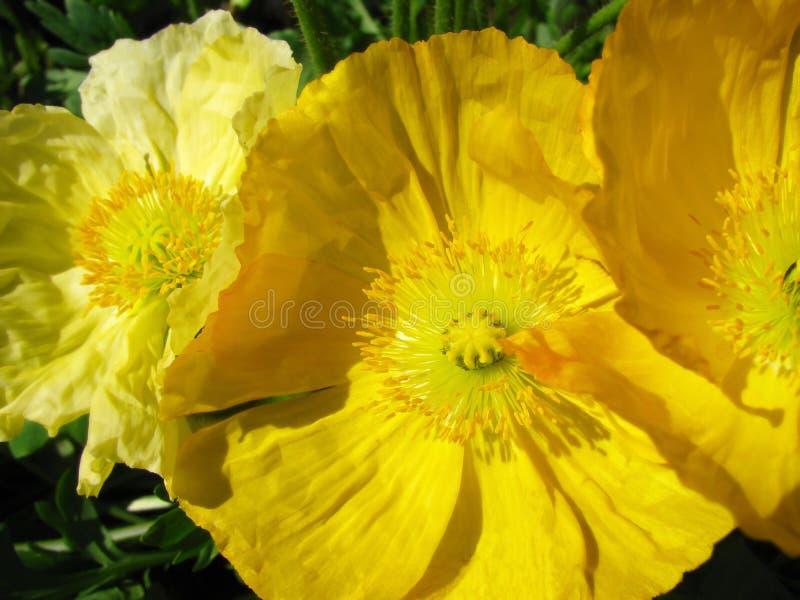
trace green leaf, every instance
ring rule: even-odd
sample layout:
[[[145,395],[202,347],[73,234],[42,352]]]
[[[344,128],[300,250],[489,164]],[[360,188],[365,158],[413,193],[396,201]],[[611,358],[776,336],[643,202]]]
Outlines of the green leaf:
[[[26,457],[35,452],[46,444],[49,439],[48,433],[44,427],[36,423],[29,421],[25,421],[23,428],[9,443],[9,447],[13,456],[18,459]]]
[[[192,568],[192,572],[197,572],[206,568],[215,559],[219,552],[213,540],[209,537],[207,541],[198,548],[196,561]]]
[[[47,501],[39,501],[34,503],[34,508],[40,520],[52,528],[59,532],[66,528],[64,520],[59,511],[55,508],[53,504]]]
[[[142,542],[162,549],[176,552],[171,563],[176,565],[188,560],[196,560],[191,570],[198,571],[209,565],[217,555],[218,551],[213,541],[208,533],[194,524],[178,506],[158,518],[148,530],[141,537]]]
[[[79,594],[76,598],[79,600],[143,600],[146,598],[150,598],[144,586],[139,584],[98,590]]]
[[[412,42],[426,38],[428,34],[428,30],[433,28],[426,21],[426,9],[428,5],[428,0],[411,0],[410,7],[411,12],[410,19],[409,41]],[[433,13],[431,11],[431,18]]]
[[[87,71],[81,71],[70,69],[48,69],[46,73],[47,84],[46,88],[48,92],[58,92],[66,94],[76,91],[87,75]]]
[[[86,41],[81,39],[80,34],[74,28],[67,16],[55,7],[44,0],[25,1],[25,7],[39,17],[41,26],[52,33],[54,35],[74,48],[87,52],[91,52],[91,48],[87,45]]]
[[[115,544],[100,520],[92,501],[75,494],[76,472],[74,468],[64,473],[57,483],[54,503],[43,501],[35,503],[35,510],[42,520],[61,534],[68,546],[75,550],[83,551],[96,562],[103,566],[109,565],[125,554]]]
[[[49,48],[47,51],[47,58],[54,64],[60,66],[88,71],[89,67],[89,63],[87,57],[83,54],[66,49],[60,48]]]
[[[153,494],[160,499],[166,502],[173,502],[169,495],[163,482],[159,482],[155,487],[153,491]]]
[[[176,507],[156,519],[151,527],[143,534],[141,539],[144,543],[164,549],[176,548],[183,541],[192,534],[198,531],[205,533],[196,526],[185,514],[180,508]]]
[[[305,44],[317,72],[321,75],[331,70],[339,57],[335,39],[330,34],[328,16],[319,0],[291,0],[298,23],[302,32]]]
[[[14,29],[18,30],[22,29],[22,26],[14,12],[9,6],[6,0],[0,0],[0,19],[2,19],[9,23]]]
[[[88,414],[80,417],[65,425],[60,429],[59,434],[65,434],[81,446],[85,446],[87,440],[88,430]]]
[[[66,93],[62,102],[63,106],[69,110],[73,114],[78,117],[82,117],[81,104],[81,99],[79,94],[77,90],[73,90]]]
[[[86,515],[96,517],[96,513],[88,500],[79,496],[75,493],[75,489],[77,481],[77,473],[74,467],[66,471],[59,479],[55,491],[55,504],[62,518],[70,521],[85,517]]]
[[[353,17],[354,21],[358,23],[359,28],[362,33],[372,36],[377,40],[384,39],[385,37],[380,25],[372,16],[362,0],[348,0],[346,9]]]
[[[66,13],[62,12],[44,0],[28,0],[25,4],[27,9],[39,17],[41,26],[49,31],[72,48],[85,55],[92,55],[110,46],[117,39],[134,37],[131,27],[122,16],[102,5],[96,6],[84,0],[65,0]]]
[[[36,44],[32,39],[18,32],[14,37],[16,47],[25,66],[28,73],[34,74],[40,72],[41,68],[41,56]]]

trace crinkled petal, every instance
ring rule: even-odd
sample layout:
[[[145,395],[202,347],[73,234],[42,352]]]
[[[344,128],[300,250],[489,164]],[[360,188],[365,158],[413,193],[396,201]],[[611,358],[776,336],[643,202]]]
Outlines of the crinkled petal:
[[[172,364],[166,377],[162,414],[169,417],[178,415],[217,410],[250,400],[319,389],[346,382],[348,369],[358,361],[359,353],[353,346],[366,306],[362,281],[326,264],[276,255],[264,255],[243,269],[234,284],[220,295],[220,309],[210,317],[201,334],[188,345]]]
[[[510,442],[477,442],[471,488],[465,473],[458,505],[440,549],[415,591],[435,597],[515,597],[524,588],[532,598],[650,598],[675,586],[684,572],[708,558],[714,542],[731,528],[734,522],[728,512],[684,486],[647,437],[637,429],[601,411],[593,414],[594,426],[605,429],[605,438],[590,443],[577,438],[555,453],[552,439],[518,429]],[[630,569],[630,556],[637,556],[637,569]]]
[[[350,387],[344,386],[248,410],[214,426],[192,434],[180,450],[173,489],[190,518],[210,531],[221,551],[250,586],[262,597],[341,597],[398,598],[408,592],[423,573],[447,525],[458,493],[464,448],[427,438],[416,423],[401,415],[388,419],[363,408],[379,391],[380,382],[371,377],[355,377]]]
[[[386,269],[386,256],[404,252],[412,241],[436,241],[447,226],[445,214],[450,214],[459,228],[474,228],[484,213],[493,214],[495,223],[514,208],[545,197],[525,198],[506,184],[503,194],[494,193],[497,186],[485,184],[485,177],[516,168],[530,169],[523,159],[510,165],[498,142],[484,149],[474,141],[471,132],[492,110],[524,125],[528,137],[518,143],[517,160],[529,146],[539,149],[539,162],[549,170],[544,184],[557,187],[557,179],[576,184],[596,181],[596,175],[582,155],[577,113],[584,93],[569,66],[552,51],[537,49],[520,39],[510,40],[497,29],[440,36],[412,47],[398,39],[373,45],[367,52],[349,57],[331,73],[305,88],[296,108],[275,121],[253,148],[241,186],[246,226],[245,243],[239,254],[244,265],[261,253],[282,253],[327,261],[355,274],[365,265]],[[282,226],[278,228],[269,221],[277,216]]]
[[[208,185],[232,194],[244,167],[243,145],[250,144],[257,131],[270,118],[294,104],[300,68],[293,60],[287,43],[267,38],[251,28],[240,28],[226,11],[211,11],[191,25],[173,25],[144,41],[120,40],[110,49],[91,57],[92,69],[80,89],[85,117],[119,149],[130,169],[142,170],[145,158],[164,170],[173,164],[177,170],[202,180]]]
[[[448,528],[425,574],[416,585],[409,597],[486,598],[516,598],[522,593],[531,598],[590,598],[591,586],[583,574],[596,559],[596,550],[590,540],[583,539],[585,523],[582,515],[574,511],[572,501],[552,485],[549,474],[540,472],[539,457],[533,459],[514,444],[505,444],[502,452],[487,454],[481,442],[473,442],[476,451],[468,448],[469,458],[465,460],[459,497]]]
[[[570,184],[556,176],[548,164],[536,135],[523,121],[517,108],[509,104],[502,104],[482,114],[475,121],[470,131],[469,144],[469,157],[481,166],[487,174],[496,176],[524,192],[530,197],[543,200],[550,196],[558,197]]]
[[[164,353],[167,308],[164,302],[156,299],[135,313],[123,316],[112,326],[105,329],[103,336],[91,346],[91,350],[104,358],[85,363],[92,367],[95,373],[91,398],[88,438],[81,460],[78,489],[79,493],[96,496],[115,463],[121,462],[133,467],[146,469],[168,476],[173,464],[181,434],[186,427],[184,420],[161,422],[158,417],[157,387]],[[82,350],[90,347],[87,343]]]
[[[73,264],[70,242],[71,226],[81,218],[92,199],[104,193],[116,180],[121,170],[118,159],[112,148],[89,125],[62,109],[38,106],[19,106],[12,112],[0,112],[0,207],[0,321],[3,325],[0,347],[0,434],[6,440],[20,428],[24,417],[46,426],[51,433],[87,410],[93,376],[91,361],[84,363],[69,358],[73,352],[93,336],[100,318],[99,311],[87,312],[88,297],[80,284],[82,273]]]
[[[724,213],[715,200],[717,193],[732,186],[731,169],[756,172],[774,165],[780,153],[783,97],[788,91],[789,45],[800,22],[800,4],[791,1],[727,0],[678,3],[660,0],[633,1],[623,12],[609,47],[598,86],[593,122],[598,153],[605,166],[605,193],[586,212],[604,246],[610,267],[626,296],[621,308],[628,319],[652,334],[655,342],[679,361],[692,364],[710,376],[721,377],[733,358],[716,333],[708,324],[705,307],[714,303],[713,292],[697,284],[708,273],[704,261],[695,254],[707,246],[706,235],[721,225]]]
[[[736,404],[720,388],[654,351],[647,338],[612,313],[607,311],[555,322],[551,329],[524,332],[512,340],[518,357],[527,369],[541,381],[577,393],[590,393],[616,413],[647,432],[685,482],[710,498],[731,507],[740,525],[753,536],[773,538],[790,552],[800,552],[800,529],[798,525],[798,495],[800,488],[800,448],[798,442],[798,408],[791,383],[743,366],[744,381],[727,381],[726,387],[739,387],[739,400]]]
[[[459,231],[462,235],[472,228],[476,236],[489,231],[494,239],[501,240],[518,237],[521,226],[527,226],[525,239],[537,247],[537,253],[551,264],[558,264],[563,260],[565,250],[578,259],[574,264],[582,290],[578,304],[585,306],[600,304],[618,296],[618,290],[603,264],[602,259],[585,226],[578,217],[578,210],[593,194],[593,188],[578,186],[558,178],[548,166],[534,134],[506,104],[485,114],[476,122],[471,131],[470,154],[484,171],[482,189],[489,201],[483,203],[478,214],[474,215]],[[587,171],[586,178],[593,176]]]
[[[538,453],[551,469],[555,487],[569,499],[561,509],[572,512],[581,521],[584,545],[594,550],[593,559],[583,573],[596,598],[608,598],[620,595],[620,582],[624,582],[625,596],[633,598],[651,598],[671,589],[680,581],[684,571],[692,570],[710,557],[715,542],[729,532],[735,525],[732,515],[725,508],[685,485],[645,431],[603,410],[594,414],[594,427],[604,429],[607,437],[594,443],[571,444],[564,453],[553,452],[547,440],[540,440],[537,448],[529,447],[528,453]],[[631,557],[636,557],[636,569],[631,570]]]
[[[265,125],[268,120],[294,105],[301,68],[293,61],[288,43],[269,39],[254,29],[249,28],[232,35],[223,35],[202,47],[189,67],[176,105],[175,122],[177,129],[175,162],[180,171],[191,174],[212,187],[219,186],[227,192],[235,191],[245,164],[243,145],[252,143],[252,139],[258,132],[255,128]],[[243,122],[242,109],[252,116],[252,121]]]
[[[329,120],[322,121],[319,114],[306,114],[305,105],[316,112],[320,107],[303,101],[305,91],[299,100],[301,106],[285,113],[270,125],[248,156],[248,166],[242,178],[240,196],[245,207],[245,241],[238,253],[243,266],[265,253],[277,253],[326,262],[367,281],[362,267],[388,268],[385,245],[406,243],[418,233],[422,238],[434,239],[438,228],[425,194],[413,170],[393,147],[393,139],[386,137],[385,127],[379,128],[351,112],[353,106],[343,107]],[[374,191],[361,184],[354,161],[375,161],[377,157],[386,157],[381,160],[383,175],[380,188]],[[389,108],[380,106],[379,100],[370,97],[363,106],[377,106],[377,110],[389,119]],[[349,140],[363,140],[364,147],[374,142],[368,151],[352,152]]]
[[[772,539],[787,552],[800,555],[800,408],[798,404],[797,383],[784,375],[779,377],[769,369],[754,368],[750,365],[737,365],[731,372],[723,387],[734,398],[736,410],[735,416],[726,428],[716,420],[708,424],[713,433],[700,447],[720,462],[743,491],[726,501],[738,512],[742,528],[753,537]],[[741,387],[740,395],[733,390]]]
[[[0,205],[3,209],[0,221],[3,238],[1,264],[30,267],[43,272],[58,272],[72,265],[68,227],[80,220],[93,199],[104,194],[119,178],[121,167],[113,148],[92,127],[62,108],[42,106],[20,105],[10,112],[0,111],[0,135],[4,141],[0,149]],[[34,242],[39,243],[37,255],[30,250]]]
[[[119,40],[109,49],[90,57],[91,71],[80,88],[84,117],[107,139],[112,142],[123,157],[127,168],[138,171],[144,171],[146,156],[153,166],[166,168],[177,159],[178,112],[185,90],[184,85],[193,63],[204,48],[222,36],[235,36],[242,31],[227,11],[211,11],[192,24],[171,25],[145,41]],[[240,107],[235,107],[229,116],[230,119]]]
[[[53,276],[31,273],[23,270],[7,269],[2,272],[4,294],[0,300],[0,320],[3,324],[2,365],[0,369],[3,404],[0,408],[0,438],[7,440],[17,432],[25,419],[43,424],[53,436],[60,427],[87,412],[95,383],[97,361],[105,358],[94,346],[102,335],[100,327],[104,317],[114,320],[113,312],[94,310],[86,314],[87,299],[84,287],[80,283],[82,272],[78,267]]]

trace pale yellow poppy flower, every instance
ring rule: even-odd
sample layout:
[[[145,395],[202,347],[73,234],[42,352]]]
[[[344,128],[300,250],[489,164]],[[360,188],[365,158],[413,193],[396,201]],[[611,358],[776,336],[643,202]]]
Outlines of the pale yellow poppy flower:
[[[162,425],[157,415],[163,369],[201,328],[207,315],[216,308],[217,292],[231,282],[239,267],[233,250],[242,238],[241,208],[236,191],[247,145],[265,120],[294,103],[299,71],[287,45],[238,26],[228,13],[216,10],[190,25],[171,26],[144,41],[120,40],[112,48],[91,58],[91,71],[80,89],[86,121],[54,107],[22,106],[0,114],[0,200],[2,204],[0,321],[3,327],[0,357],[0,439],[10,439],[27,419],[43,424],[52,436],[63,424],[89,412],[88,442],[80,462],[79,492],[95,495],[117,461],[169,475],[178,441],[187,428],[183,420]]]

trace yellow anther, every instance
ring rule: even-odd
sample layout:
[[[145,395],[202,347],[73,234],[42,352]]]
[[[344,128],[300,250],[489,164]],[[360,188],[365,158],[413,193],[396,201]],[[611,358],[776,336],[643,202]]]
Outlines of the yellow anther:
[[[129,309],[150,296],[164,296],[202,276],[204,268],[220,241],[222,218],[218,200],[199,180],[170,172],[140,174],[125,173],[105,197],[94,200],[85,218],[75,229],[75,263],[86,271],[82,283],[93,286],[89,296],[98,306],[117,306],[120,311]]]

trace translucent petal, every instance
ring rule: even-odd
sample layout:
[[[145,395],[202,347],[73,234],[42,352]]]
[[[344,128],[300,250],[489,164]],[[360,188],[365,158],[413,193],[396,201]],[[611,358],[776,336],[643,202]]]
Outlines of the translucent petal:
[[[90,61],[91,71],[80,88],[83,116],[107,139],[112,142],[130,170],[144,171],[146,156],[154,167],[168,168],[177,158],[176,144],[178,129],[177,115],[189,70],[204,46],[224,35],[235,36],[241,29],[226,11],[211,11],[192,24],[172,25],[144,41],[120,39],[109,49],[93,56]]]
[[[178,415],[217,410],[250,400],[314,390],[346,382],[348,369],[358,361],[359,352],[353,345],[366,301],[362,290],[364,283],[326,264],[275,255],[264,255],[242,270],[235,283],[220,296],[220,311],[210,317],[201,334],[184,349],[167,372],[161,414],[171,417]]]
[[[604,247],[608,263],[626,297],[620,308],[631,321],[650,333],[658,346],[685,364],[690,364],[712,377],[720,378],[734,358],[708,323],[705,307],[715,303],[713,292],[697,284],[708,272],[698,252],[707,246],[706,235],[721,226],[725,214],[715,200],[718,193],[732,185],[731,169],[749,173],[776,165],[782,138],[783,95],[788,92],[789,45],[800,22],[800,6],[796,2],[714,1],[675,4],[647,0],[627,6],[609,43],[598,85],[593,122],[598,153],[606,168],[606,180],[603,194],[586,213]]]
[[[413,585],[427,565],[447,525],[459,486],[463,448],[429,439],[406,417],[388,419],[358,408],[372,399],[380,382],[355,376],[351,387],[344,386],[248,410],[221,423],[193,434],[181,448],[173,489],[187,514],[212,534],[223,554],[234,564],[246,583],[263,597],[402,597]]]
[[[524,125],[527,137],[518,143],[522,151],[534,144],[539,154],[538,163],[551,171],[540,176],[552,187],[561,179],[573,185],[596,181],[596,175],[583,157],[577,115],[584,91],[569,67],[552,52],[538,49],[520,39],[510,40],[496,29],[435,37],[428,43],[410,46],[398,40],[376,44],[368,52],[350,57],[323,79],[306,86],[296,108],[274,123],[254,147],[241,185],[247,234],[239,256],[244,264],[262,253],[280,253],[326,261],[356,275],[364,265],[386,269],[386,255],[403,253],[411,241],[435,240],[447,229],[446,212],[460,228],[470,229],[484,213],[497,215],[489,225],[498,229],[508,211],[545,197],[525,198],[506,184],[501,195],[485,180],[509,167],[499,142],[482,149],[471,133],[492,110]],[[277,214],[282,227],[269,223]]]
[[[120,462],[133,467],[146,469],[169,477],[181,435],[189,431],[184,421],[161,422],[158,417],[158,386],[164,351],[167,307],[163,301],[157,299],[138,311],[124,316],[112,327],[107,328],[101,338],[93,343],[84,344],[80,352],[95,352],[103,359],[83,362],[93,373],[88,438],[81,460],[78,489],[79,493],[96,496],[115,463]]]
[[[797,524],[800,471],[797,434],[798,408],[790,382],[751,368],[747,364],[720,389],[700,376],[655,353],[647,338],[611,312],[590,314],[557,322],[548,330],[529,331],[512,340],[525,367],[541,381],[578,393],[590,393],[616,413],[648,433],[683,480],[695,489],[732,509],[740,525],[753,535],[772,538],[793,553],[800,548],[800,529]],[[732,402],[729,396],[733,388],[738,388],[738,402]]]
[[[90,363],[71,362],[67,357],[93,336],[101,315],[99,311],[87,312],[87,296],[80,284],[82,274],[73,264],[70,244],[71,226],[80,219],[93,198],[104,193],[121,172],[118,159],[112,148],[89,125],[62,109],[50,107],[19,106],[12,112],[0,112],[0,208],[0,321],[4,325],[0,343],[0,434],[6,439],[18,431],[24,417],[41,423],[53,433],[63,424],[70,421],[87,409],[92,376]],[[74,381],[53,379],[60,373],[74,373]]]

